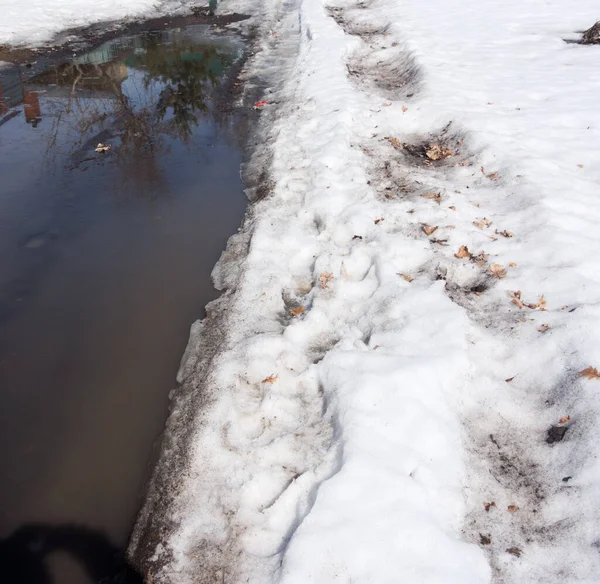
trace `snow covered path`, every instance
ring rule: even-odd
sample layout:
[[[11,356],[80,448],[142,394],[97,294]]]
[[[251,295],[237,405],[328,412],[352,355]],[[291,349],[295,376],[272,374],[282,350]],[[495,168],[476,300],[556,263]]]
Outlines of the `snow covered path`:
[[[225,296],[212,306],[206,323],[196,326],[180,374],[181,394],[202,395],[203,411],[193,413],[192,452],[162,517],[174,531],[157,549],[150,566],[155,582],[346,583],[475,583],[600,582],[600,468],[597,456],[600,381],[589,367],[600,367],[600,240],[596,199],[600,191],[600,49],[562,42],[594,22],[594,1],[584,0],[574,12],[565,0],[538,1],[342,0],[272,0],[261,5],[262,42],[245,75],[269,80],[259,145],[245,174],[256,177],[251,213],[213,273]],[[219,350],[209,361],[203,357],[218,325]],[[190,402],[182,397],[173,417],[183,416]]]

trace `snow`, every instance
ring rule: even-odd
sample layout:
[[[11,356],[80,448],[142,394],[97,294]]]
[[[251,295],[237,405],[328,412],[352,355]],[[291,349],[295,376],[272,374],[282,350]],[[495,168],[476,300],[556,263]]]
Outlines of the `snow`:
[[[582,0],[575,11],[566,0],[537,1],[381,0],[327,3],[320,0],[266,1],[255,7],[260,42],[244,73],[249,94],[257,76],[266,82],[255,149],[245,170],[251,199],[258,187],[269,186],[267,197],[255,199],[239,234],[234,236],[212,276],[225,296],[211,307],[205,324],[196,324],[179,374],[180,394],[203,392],[202,408],[195,411],[185,471],[173,478],[175,487],[163,520],[176,528],[156,551],[150,570],[156,582],[347,583],[461,584],[559,582],[588,583],[600,581],[600,467],[595,449],[600,437],[600,382],[578,375],[586,366],[600,367],[600,242],[596,201],[600,184],[599,48],[564,43],[595,22],[596,1]],[[570,415],[565,441],[548,445],[546,431]],[[217,325],[221,335],[216,356],[208,361],[200,359]],[[424,154],[431,143],[449,148],[451,156],[434,162]],[[172,425],[184,415],[185,400],[175,402]],[[492,264],[503,266],[507,276],[498,279],[489,271]],[[461,245],[467,245],[473,258],[455,257]],[[529,307],[513,303],[515,290]],[[438,228],[426,236],[424,225]],[[232,9],[249,7],[241,0]]]
[[[139,15],[150,12],[160,4],[160,0],[129,0],[125,2],[117,0],[32,0],[26,3],[22,3],[15,0],[0,0],[0,44],[18,45],[25,44],[31,46],[51,40],[55,34],[65,29],[83,26],[96,22],[111,21]]]

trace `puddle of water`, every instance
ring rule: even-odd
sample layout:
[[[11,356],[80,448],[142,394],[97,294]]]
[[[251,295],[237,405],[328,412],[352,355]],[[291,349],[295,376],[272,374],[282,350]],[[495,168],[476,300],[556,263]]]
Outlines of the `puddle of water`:
[[[228,238],[238,227],[246,205],[239,176],[241,157],[234,118],[221,106],[228,100],[226,86],[244,54],[240,40],[232,36],[210,36],[208,27],[197,26],[112,40],[98,48],[43,71],[21,67],[0,70],[0,430],[2,505],[0,512],[0,539],[20,533],[0,545],[0,561],[6,560],[9,544],[27,552],[20,568],[39,569],[43,560],[61,584],[98,581],[112,566],[114,551],[125,546],[147,477],[154,441],[162,430],[167,413],[168,398],[192,322],[202,315],[204,305],[215,296],[209,274]],[[99,142],[111,148],[96,153]]]

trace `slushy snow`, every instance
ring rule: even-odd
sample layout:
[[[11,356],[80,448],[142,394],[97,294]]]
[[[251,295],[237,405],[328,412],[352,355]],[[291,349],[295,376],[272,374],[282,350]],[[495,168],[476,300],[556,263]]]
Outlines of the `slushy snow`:
[[[259,38],[245,69],[245,107],[251,107],[258,86],[265,101],[246,171],[252,203],[240,232],[232,238],[212,276],[224,295],[209,307],[207,322],[195,323],[181,368],[170,432],[184,419],[187,449],[160,505],[151,496],[133,538],[133,552],[149,522],[157,521],[167,533],[144,570],[155,583],[375,584],[600,583],[600,422],[600,383],[593,368],[600,368],[600,165],[600,47],[572,43],[599,17],[597,1],[485,0],[234,0],[227,9],[253,14]],[[1,42],[47,38],[50,30],[38,21],[47,13],[52,30],[74,25],[72,4],[46,0],[27,22],[12,3],[2,0]],[[94,2],[95,15],[116,18],[154,4],[139,0],[122,7],[108,1]],[[560,442],[547,437],[552,426],[568,429]]]

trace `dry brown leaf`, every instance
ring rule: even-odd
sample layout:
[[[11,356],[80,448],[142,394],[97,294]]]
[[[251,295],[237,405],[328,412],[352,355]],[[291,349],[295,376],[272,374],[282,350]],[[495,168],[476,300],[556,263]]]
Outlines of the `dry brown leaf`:
[[[538,332],[543,333],[544,333],[551,329],[550,325],[546,324],[542,324],[537,328]]]
[[[414,278],[408,274],[404,273],[398,273],[399,277],[400,276],[405,280],[410,283],[411,282],[415,279]]]
[[[486,236],[492,241],[496,241],[499,239],[494,236],[490,235]]]
[[[478,254],[479,255],[474,255],[471,257],[471,261],[472,261],[479,267],[484,267],[487,262],[487,259],[488,255],[483,251]]]
[[[449,206],[449,210],[450,209],[454,211],[456,211],[456,207],[454,206]]]
[[[499,231],[496,228],[495,233],[498,235],[500,235],[506,238],[511,238],[514,236],[513,232],[511,232],[507,230]]]
[[[434,233],[438,228],[438,226],[431,226],[427,224],[423,224],[422,227],[423,232],[428,236]]]
[[[302,314],[306,311],[306,308],[303,306],[297,306],[289,311],[290,315],[294,316],[298,316]]]
[[[481,171],[488,179],[492,180],[495,180],[499,178],[499,172],[497,171],[490,173],[486,173],[485,169],[482,165],[481,170]]]
[[[465,160],[455,165],[457,166],[464,167],[469,166],[472,164],[468,162],[470,161]]]
[[[521,297],[521,291],[509,291],[509,294],[512,298],[512,303],[516,305],[519,309],[521,309],[525,308],[525,304],[522,302]]]
[[[388,107],[392,105],[392,103],[384,103],[383,105],[384,107]]]
[[[488,219],[486,217],[482,217],[484,218],[474,221],[473,220],[473,225],[474,225],[481,229],[487,228],[491,226],[492,222]]]
[[[580,168],[582,168],[585,166],[582,164],[578,164],[576,165]]]
[[[426,148],[425,153],[428,158],[433,161],[442,160],[451,156],[455,153],[452,150],[446,147],[435,144],[429,144],[428,148]]]
[[[483,504],[486,512],[489,512],[492,507],[496,507],[496,506],[495,502],[484,502]]]
[[[423,198],[429,199],[433,200],[439,205],[441,201],[441,193],[428,193],[419,195]]]
[[[519,507],[517,505],[513,504],[509,505],[508,504],[507,510],[512,513],[514,513],[519,510]]]
[[[382,216],[381,218],[379,218],[375,220],[374,221],[375,224],[377,224],[385,220],[384,219]]]
[[[278,375],[271,375],[264,379],[263,379],[261,383],[268,383],[273,384],[278,379]]]
[[[329,282],[334,278],[333,274],[326,272],[322,272],[319,278],[320,285],[323,289],[327,288]]]
[[[539,298],[537,303],[532,303],[526,304],[527,307],[531,309],[536,309],[542,311],[546,311],[547,309],[547,304],[543,295],[542,294]]]
[[[402,105],[402,109],[401,107],[403,113],[404,113],[409,110],[408,109],[405,105],[404,105]]]
[[[472,256],[468,249],[467,245],[463,245],[459,248],[458,252],[454,254],[456,258],[460,259],[464,259],[465,258],[470,259]]]
[[[570,415],[567,415],[567,416],[560,418],[559,423],[560,424],[564,424],[570,421]]]
[[[514,262],[509,262],[509,267],[514,268],[518,266],[518,264]]]
[[[445,228],[448,229],[452,230],[456,228],[456,226],[454,225],[446,225]]]
[[[495,277],[499,279],[501,279],[505,277],[507,273],[505,268],[502,265],[498,264],[491,264],[489,268],[489,272]]]
[[[600,379],[600,372],[595,368],[591,366],[590,366],[585,369],[579,372],[579,375],[587,378],[591,380],[594,379]]]
[[[480,204],[478,202],[470,201],[470,204],[474,206],[479,208],[480,206]]]
[[[386,137],[385,139],[395,148],[399,148],[401,147],[401,143],[397,138],[393,137]]]

